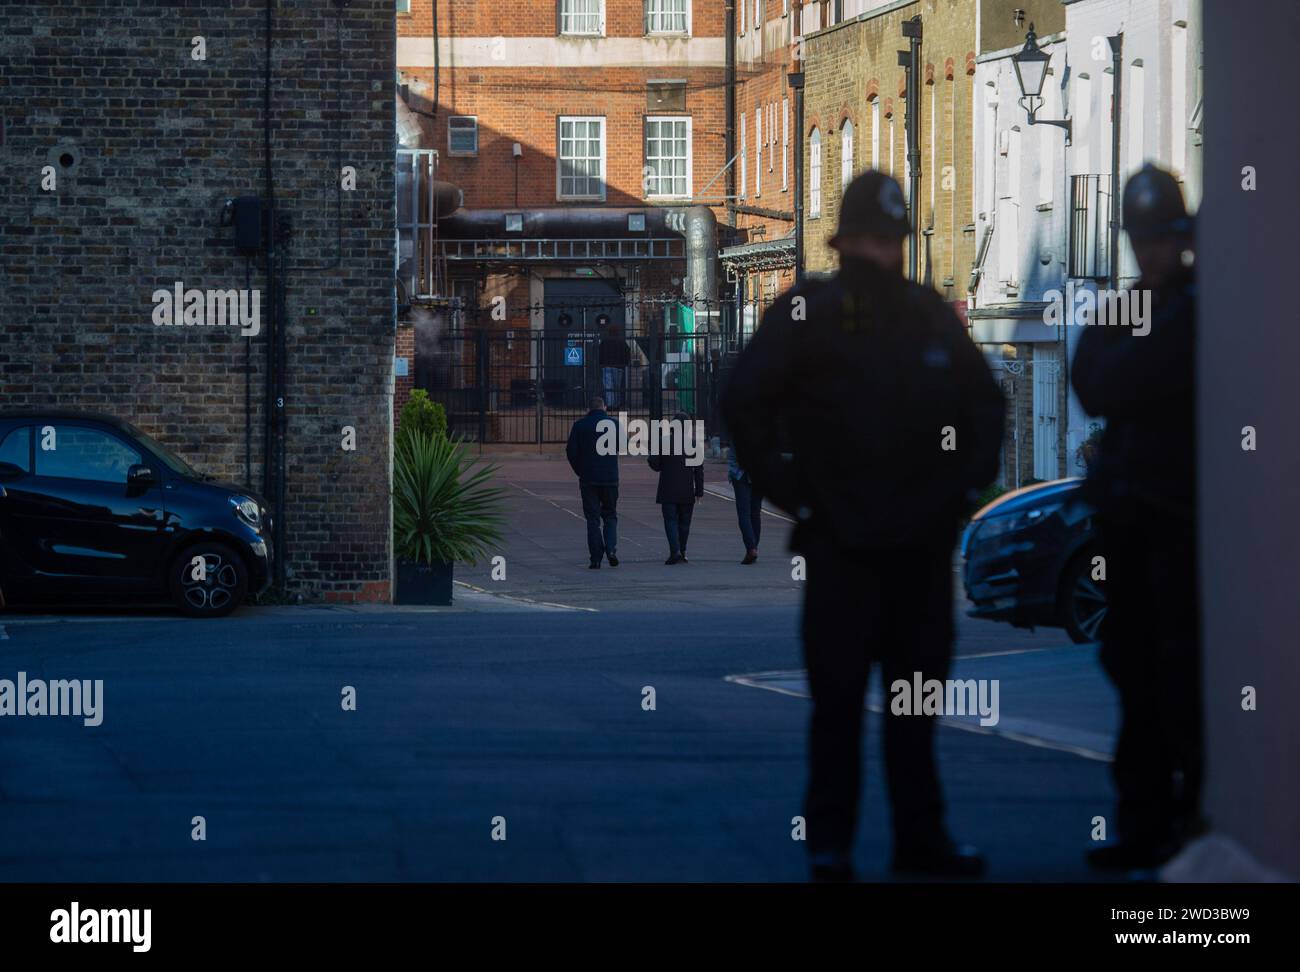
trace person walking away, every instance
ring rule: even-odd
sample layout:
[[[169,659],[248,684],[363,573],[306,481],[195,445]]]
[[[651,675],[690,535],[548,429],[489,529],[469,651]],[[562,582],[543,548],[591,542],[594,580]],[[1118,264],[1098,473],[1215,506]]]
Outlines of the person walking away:
[[[579,481],[581,501],[587,528],[587,538],[590,560],[588,569],[600,569],[602,558],[606,558],[612,568],[620,564],[616,554],[617,540],[617,507],[619,484],[617,452],[602,454],[598,447],[602,429],[600,422],[613,422],[607,413],[604,400],[596,395],[589,402],[589,413],[573,424],[566,446],[567,459]]]
[[[740,532],[747,552],[740,564],[750,565],[757,561],[761,533],[761,520],[762,494],[754,487],[751,477],[739,464],[736,457],[736,450],[733,444],[729,457],[728,478],[732,486]]]
[[[651,468],[659,474],[655,501],[660,504],[670,553],[665,565],[688,563],[687,544],[695,501],[702,498],[704,488],[703,465],[687,466],[685,455],[651,456],[648,461]],[[691,419],[686,411],[678,411],[672,418],[685,430]]]
[[[724,420],[735,441],[738,461],[764,496],[797,519],[791,547],[805,558],[802,636],[811,699],[810,766],[804,813],[812,878],[821,882],[853,879],[851,852],[858,813],[864,697],[872,664],[879,664],[887,694],[902,695],[898,686],[948,678],[954,632],[952,556],[959,521],[997,472],[1005,403],[987,365],[947,301],[930,288],[904,279],[902,243],[910,230],[902,191],[892,178],[871,170],[853,179],[843,196],[838,228],[830,243],[838,252],[841,269],[829,282],[805,281],[775,301],[738,361],[723,397]],[[948,833],[934,752],[935,716],[924,707],[889,704],[884,717],[884,754],[893,828],[893,869],[896,873],[964,877],[982,874],[984,860],[975,849],[955,843]]]
[[[604,334],[599,346],[599,353],[605,399],[609,408],[618,408],[622,403],[626,374],[631,358],[627,343],[620,334],[618,326],[611,323],[608,315],[602,314],[597,317],[597,326]]]
[[[1122,201],[1123,217],[1141,277],[1129,295],[1130,318],[1140,294],[1149,293],[1148,318],[1138,326],[1087,326],[1079,340],[1072,370],[1073,386],[1086,412],[1106,419],[1097,458],[1083,488],[1096,509],[1108,607],[1100,629],[1102,665],[1118,692],[1122,719],[1112,769],[1117,792],[1116,841],[1088,852],[1089,864],[1107,870],[1152,869],[1164,863],[1203,828],[1199,810],[1203,765],[1200,635],[1196,569],[1195,282],[1194,218],[1187,214],[1179,185],[1171,174],[1148,164],[1127,182]]]

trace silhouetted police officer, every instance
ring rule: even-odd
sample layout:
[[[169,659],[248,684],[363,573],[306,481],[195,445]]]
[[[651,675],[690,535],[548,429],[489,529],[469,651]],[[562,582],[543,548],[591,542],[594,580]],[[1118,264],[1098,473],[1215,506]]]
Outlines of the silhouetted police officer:
[[[1106,427],[1085,490],[1097,507],[1109,607],[1101,628],[1101,662],[1118,690],[1123,718],[1112,770],[1118,792],[1117,843],[1093,850],[1088,857],[1095,866],[1125,869],[1156,866],[1170,857],[1197,826],[1202,767],[1199,632],[1195,561],[1195,478],[1194,367],[1195,296],[1193,219],[1187,214],[1178,184],[1170,174],[1148,164],[1128,181],[1123,196],[1123,219],[1141,275],[1135,290],[1151,292],[1149,327],[1091,326],[1081,335],[1073,366],[1073,385],[1087,413],[1106,417]]]
[[[770,308],[729,381],[721,404],[741,462],[762,494],[798,518],[791,547],[805,557],[807,576],[801,632],[813,706],[805,817],[814,880],[849,880],[860,787],[862,716],[870,666],[879,661],[887,694],[896,679],[946,679],[953,645],[953,550],[958,523],[975,493],[996,475],[1004,408],[1001,392],[953,311],[937,293],[902,277],[902,242],[910,230],[899,184],[878,172],[856,177],[844,194],[837,234],[829,242],[839,252],[841,271],[828,283],[807,282],[786,293]],[[886,771],[893,812],[894,870],[944,875],[977,875],[983,858],[949,839],[933,749],[933,717],[892,714],[887,703],[884,738]]]

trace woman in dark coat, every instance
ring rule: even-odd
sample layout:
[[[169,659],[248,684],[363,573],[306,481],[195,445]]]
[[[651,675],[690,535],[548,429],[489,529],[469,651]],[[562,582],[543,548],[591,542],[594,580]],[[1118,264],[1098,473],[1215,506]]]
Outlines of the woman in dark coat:
[[[686,553],[687,543],[695,500],[703,496],[703,465],[687,466],[685,455],[650,456],[649,466],[659,473],[656,500],[661,506],[670,555],[665,564],[689,563]],[[672,417],[685,425],[690,421],[688,413],[678,412]]]

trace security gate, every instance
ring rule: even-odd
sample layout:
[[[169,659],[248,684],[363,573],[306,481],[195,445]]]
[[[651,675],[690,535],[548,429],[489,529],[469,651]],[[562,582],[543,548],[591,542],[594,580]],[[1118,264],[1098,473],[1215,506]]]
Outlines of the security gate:
[[[652,321],[644,334],[627,333],[614,335],[598,330],[592,312],[562,318],[563,312],[548,307],[542,316],[549,326],[536,330],[469,329],[442,337],[438,343],[439,362],[431,367],[417,365],[417,373],[432,376],[427,393],[446,408],[449,433],[483,443],[540,444],[566,442],[572,423],[587,413],[590,397],[602,395],[610,413],[645,419],[669,416],[680,410],[706,422],[706,429],[715,428],[717,341],[707,334],[682,330],[690,324],[668,313],[663,321]],[[609,315],[617,332],[623,322]],[[619,343],[628,350],[625,356],[616,349]]]

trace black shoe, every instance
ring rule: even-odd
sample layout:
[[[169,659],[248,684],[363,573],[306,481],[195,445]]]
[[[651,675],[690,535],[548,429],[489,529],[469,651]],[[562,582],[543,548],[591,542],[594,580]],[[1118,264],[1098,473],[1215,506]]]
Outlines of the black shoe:
[[[1174,856],[1178,849],[1177,843],[1171,842],[1160,844],[1140,843],[1131,841],[1106,845],[1089,850],[1086,855],[1088,865],[1093,869],[1105,871],[1128,871],[1153,869],[1161,866]]]
[[[665,561],[665,565],[674,565],[682,561],[684,559],[678,554],[671,554],[669,558]]]
[[[743,565],[749,565],[755,563],[757,559],[757,549],[749,549],[741,563]]]
[[[596,569],[600,569],[601,565],[600,561],[596,560],[589,563],[589,569],[595,570]]]
[[[892,865],[893,873],[935,877],[974,878],[984,875],[985,859],[974,847],[946,842],[939,844],[903,850],[895,850]]]
[[[607,557],[610,567],[616,567],[619,565],[619,561],[617,557],[612,554],[608,554]]]
[[[680,556],[680,561],[683,563],[689,563],[689,561],[684,550]]]

